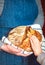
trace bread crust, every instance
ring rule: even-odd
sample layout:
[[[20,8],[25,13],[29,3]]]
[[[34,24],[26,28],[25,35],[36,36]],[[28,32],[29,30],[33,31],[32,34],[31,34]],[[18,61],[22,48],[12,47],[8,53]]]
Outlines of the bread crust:
[[[40,33],[37,31],[33,29],[29,26],[19,26],[13,29],[9,32],[8,37],[9,41],[11,41],[11,43],[15,45],[16,46],[17,46],[25,50],[25,51],[29,51],[29,52],[33,51],[31,47],[30,37],[31,35],[35,35],[41,43],[42,39],[42,37]]]

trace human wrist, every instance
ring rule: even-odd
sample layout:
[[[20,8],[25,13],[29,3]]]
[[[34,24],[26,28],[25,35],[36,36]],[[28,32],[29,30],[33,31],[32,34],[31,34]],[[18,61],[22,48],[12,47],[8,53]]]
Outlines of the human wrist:
[[[35,54],[35,56],[39,56],[42,52],[42,50],[39,51],[33,54]]]

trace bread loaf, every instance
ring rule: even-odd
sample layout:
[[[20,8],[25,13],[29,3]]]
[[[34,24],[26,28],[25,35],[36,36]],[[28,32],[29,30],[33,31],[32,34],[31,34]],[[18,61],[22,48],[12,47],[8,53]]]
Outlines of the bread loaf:
[[[37,31],[33,29],[29,26],[19,26],[13,29],[9,32],[8,36],[9,42],[10,40],[13,45],[14,43],[14,45],[19,47],[27,51],[31,52],[32,50],[31,46],[30,37],[31,35],[35,35],[41,43],[42,39],[42,37],[40,33]]]

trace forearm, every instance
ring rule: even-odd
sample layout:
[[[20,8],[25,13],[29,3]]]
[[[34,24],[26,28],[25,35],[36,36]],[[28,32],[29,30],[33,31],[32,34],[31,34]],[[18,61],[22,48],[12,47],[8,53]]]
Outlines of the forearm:
[[[45,53],[41,53],[37,58],[37,60],[41,65],[45,65]]]

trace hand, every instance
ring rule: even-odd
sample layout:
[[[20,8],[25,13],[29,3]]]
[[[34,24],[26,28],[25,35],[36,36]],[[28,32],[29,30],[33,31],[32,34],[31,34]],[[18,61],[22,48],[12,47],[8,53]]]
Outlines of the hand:
[[[22,49],[19,48],[17,49],[9,45],[4,44],[1,48],[1,50],[5,51],[9,53],[14,54],[20,56],[24,56],[25,57],[29,55],[30,54],[22,54],[21,51]]]
[[[37,56],[41,53],[42,53],[41,45],[38,39],[36,38],[38,37],[32,36],[30,38],[32,49],[34,53],[35,56]]]

